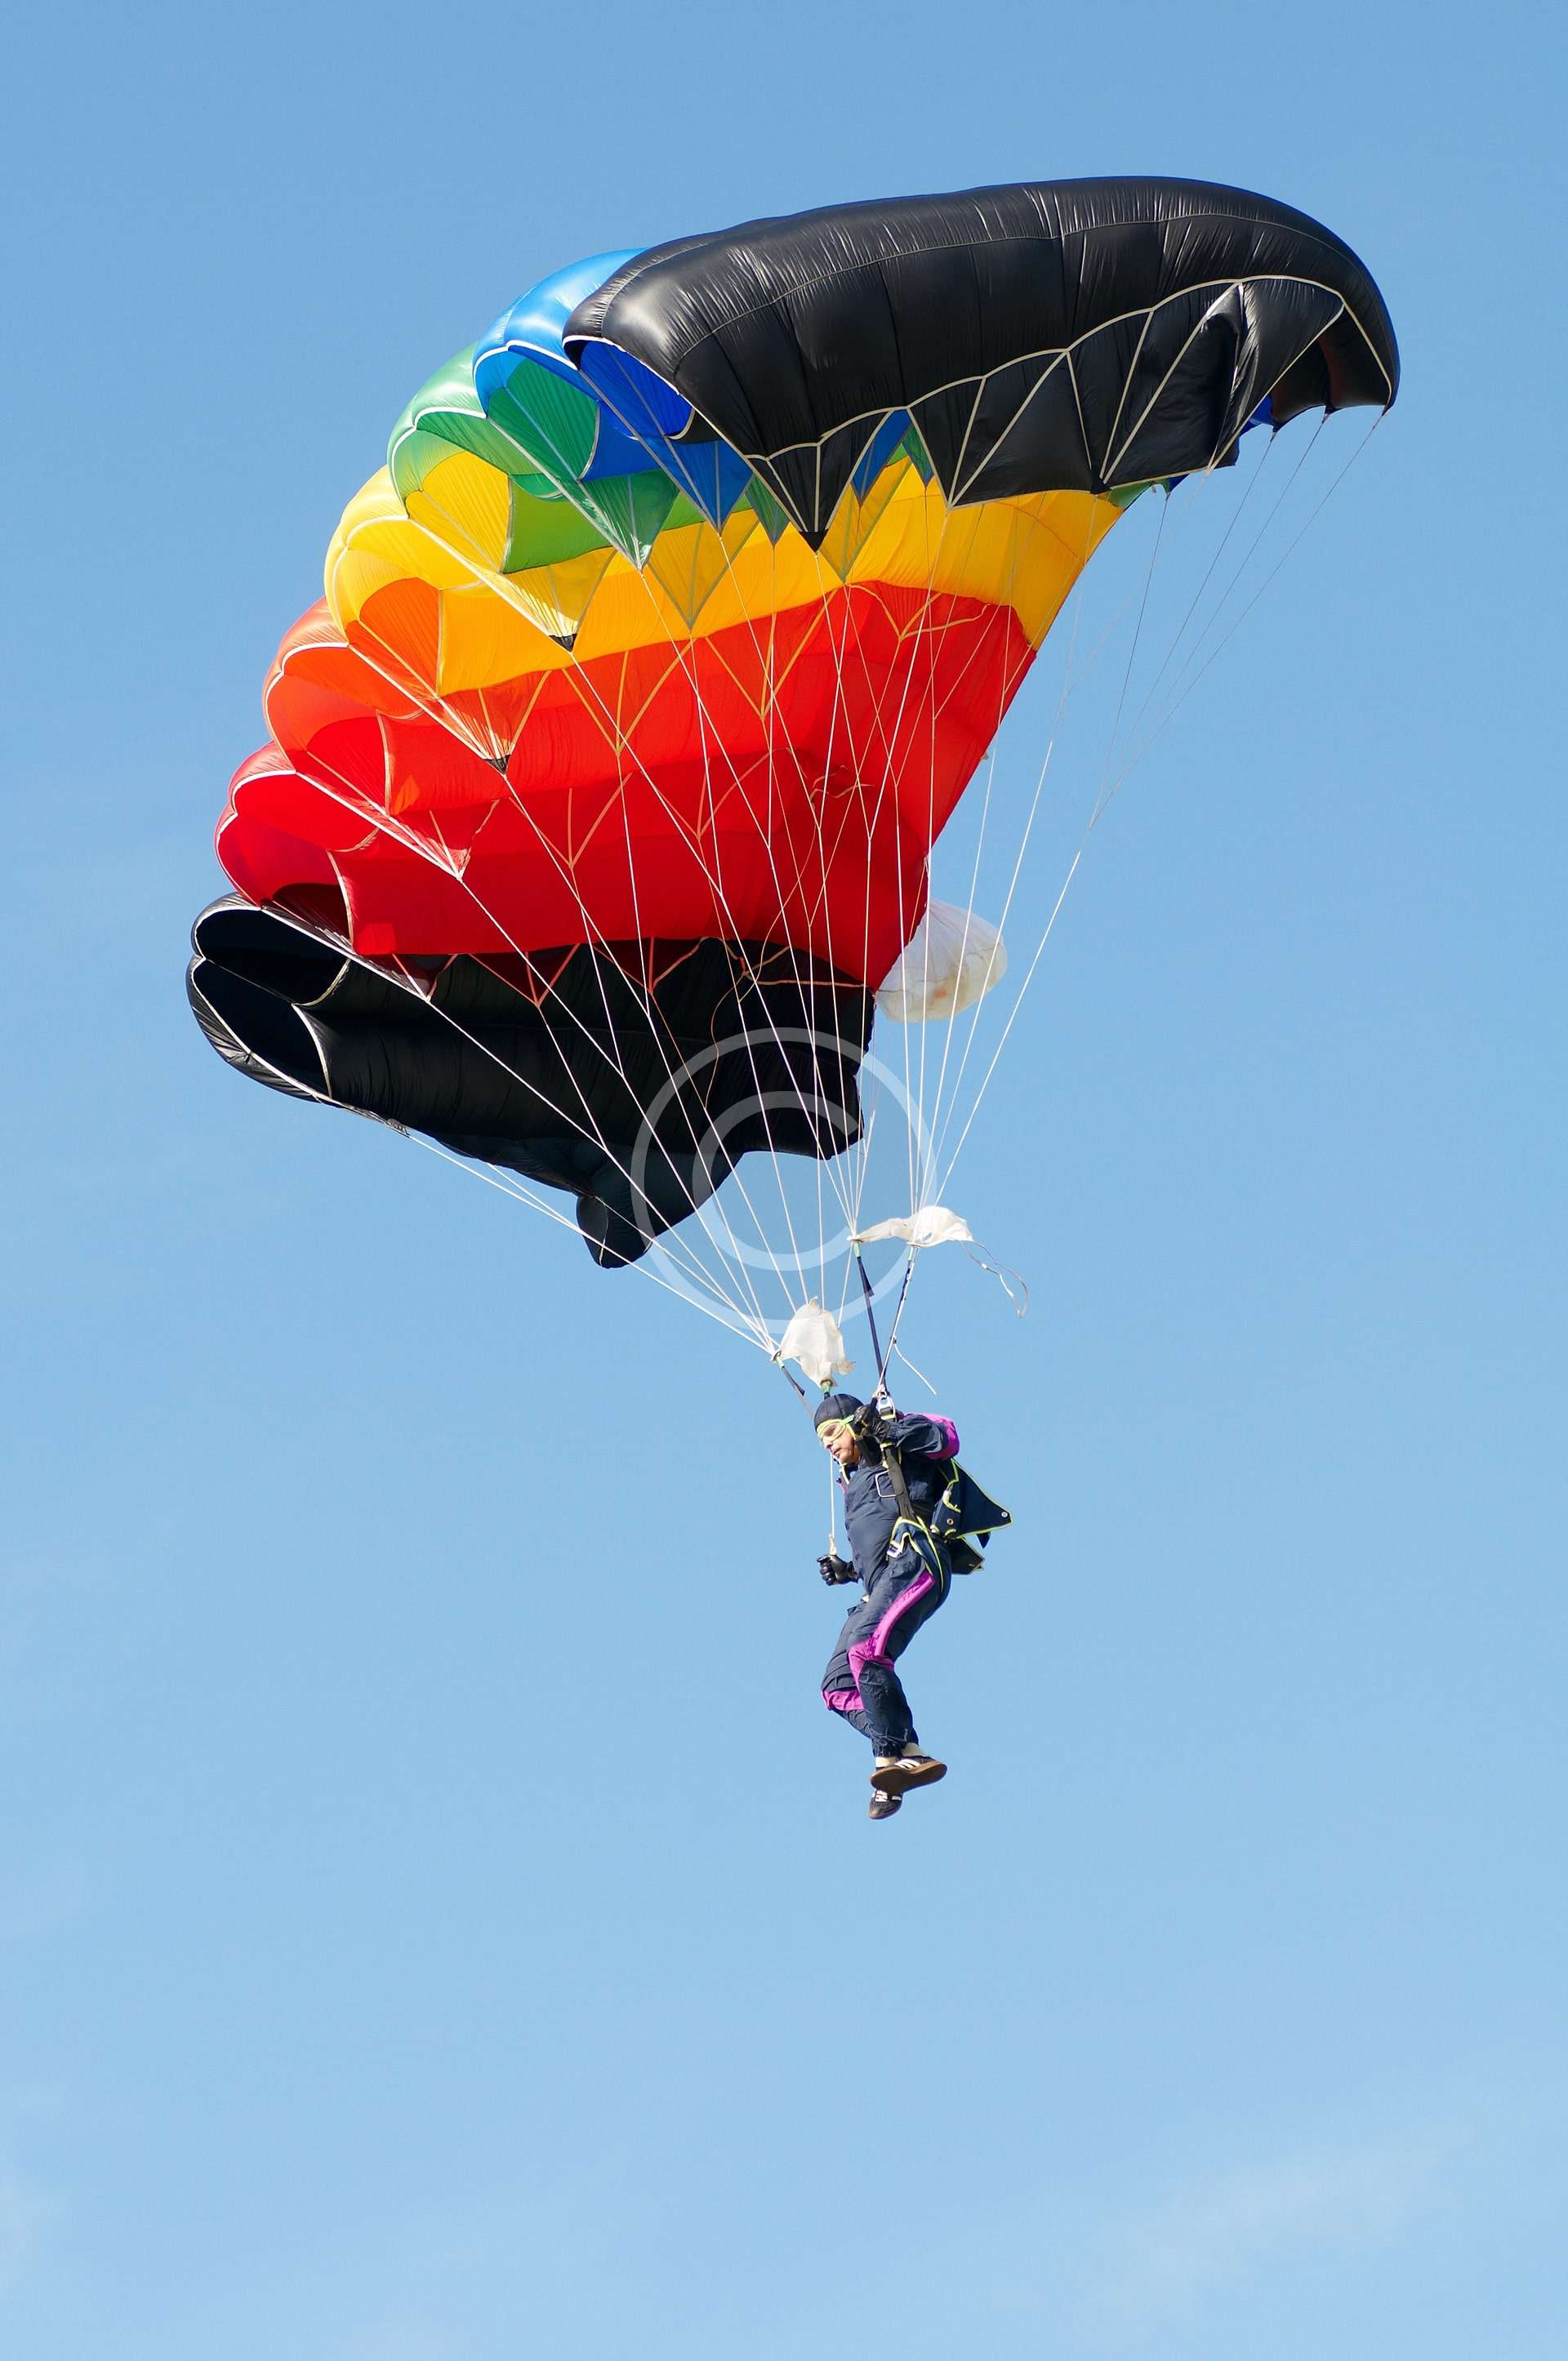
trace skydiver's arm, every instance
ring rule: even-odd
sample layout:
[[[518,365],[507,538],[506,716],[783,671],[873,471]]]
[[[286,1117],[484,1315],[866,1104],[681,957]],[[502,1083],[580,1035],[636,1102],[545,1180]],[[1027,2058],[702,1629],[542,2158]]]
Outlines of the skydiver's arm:
[[[960,1445],[957,1428],[950,1420],[916,1415],[896,1415],[881,1423],[878,1433],[902,1454],[936,1458],[955,1457]]]

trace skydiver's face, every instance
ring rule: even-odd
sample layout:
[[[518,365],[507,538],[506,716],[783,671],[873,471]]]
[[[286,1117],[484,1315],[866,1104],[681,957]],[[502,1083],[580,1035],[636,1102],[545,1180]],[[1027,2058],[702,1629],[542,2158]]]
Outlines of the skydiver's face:
[[[842,1468],[849,1470],[856,1465],[859,1457],[858,1445],[846,1421],[830,1421],[818,1430],[823,1445]]]

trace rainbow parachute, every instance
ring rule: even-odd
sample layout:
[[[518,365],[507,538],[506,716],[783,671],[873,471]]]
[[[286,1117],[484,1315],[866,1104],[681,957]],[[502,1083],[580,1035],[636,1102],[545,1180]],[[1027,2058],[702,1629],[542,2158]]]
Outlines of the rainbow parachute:
[[[584,262],[542,281],[416,394],[394,426],[384,466],[347,506],[327,553],[323,598],[285,635],[265,687],[268,743],[236,773],[216,847],[236,893],[198,920],[189,988],[205,1032],[228,1061],[279,1090],[375,1115],[576,1200],[576,1223],[601,1262],[628,1263],[704,1202],[748,1150],[834,1158],[861,1135],[859,1082],[881,986],[884,1023],[949,1015],[992,980],[969,923],[949,950],[927,882],[932,851],[1082,567],[1140,489],[1228,464],[1248,425],[1394,398],[1398,357],[1378,291],[1348,247],[1288,207],[1203,183],[1131,180],[1022,186],[825,210]]]

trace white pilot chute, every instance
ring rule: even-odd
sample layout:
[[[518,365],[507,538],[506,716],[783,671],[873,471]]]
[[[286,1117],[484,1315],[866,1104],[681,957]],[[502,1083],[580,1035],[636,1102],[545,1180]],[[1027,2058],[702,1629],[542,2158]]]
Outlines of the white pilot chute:
[[[875,994],[878,1011],[894,1021],[906,1024],[948,1019],[979,1001],[1006,973],[1007,955],[999,928],[971,912],[932,899],[916,932]]]
[[[854,1242],[858,1246],[883,1240],[899,1240],[916,1249],[948,1242],[973,1243],[973,1235],[965,1219],[943,1206],[925,1206],[907,1216],[888,1217],[857,1232]]]
[[[781,1362],[794,1360],[810,1381],[827,1388],[835,1376],[849,1374],[853,1367],[837,1318],[814,1297],[793,1313],[775,1348],[774,1357]]]

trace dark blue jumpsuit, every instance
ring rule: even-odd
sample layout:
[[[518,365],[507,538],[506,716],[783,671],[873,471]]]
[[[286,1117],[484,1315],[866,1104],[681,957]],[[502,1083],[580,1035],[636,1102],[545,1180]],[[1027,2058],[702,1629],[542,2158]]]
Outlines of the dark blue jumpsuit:
[[[907,1698],[894,1665],[916,1631],[946,1602],[952,1575],[946,1552],[925,1535],[888,1554],[894,1527],[902,1513],[879,1445],[864,1443],[857,1464],[842,1480],[846,1529],[856,1572],[864,1586],[862,1598],[848,1614],[822,1682],[826,1706],[867,1737],[878,1757],[895,1757],[918,1747]],[[917,1515],[935,1507],[951,1474],[959,1440],[956,1429],[945,1419],[898,1417],[893,1436],[911,1505]]]

